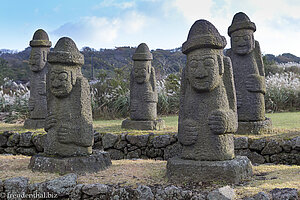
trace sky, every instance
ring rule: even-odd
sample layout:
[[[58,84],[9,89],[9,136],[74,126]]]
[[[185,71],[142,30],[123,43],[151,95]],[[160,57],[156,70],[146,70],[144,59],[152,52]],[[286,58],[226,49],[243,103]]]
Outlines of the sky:
[[[42,28],[47,32],[54,48],[59,38],[67,36],[73,39],[79,49],[86,46],[99,50],[101,48],[113,48],[123,46],[137,47],[140,43],[144,42],[152,49],[171,49],[179,47],[186,41],[189,30],[193,23],[199,19],[205,19],[211,22],[227,40],[226,48],[230,48],[230,39],[227,34],[227,29],[231,24],[234,13],[243,12],[247,14],[251,21],[255,23],[257,29],[253,36],[259,41],[262,53],[278,55],[284,53],[292,53],[300,58],[300,0],[294,0],[172,0],[41,0],[7,0],[1,2],[0,11],[0,49],[8,49],[21,51],[28,47],[34,33],[37,29]]]

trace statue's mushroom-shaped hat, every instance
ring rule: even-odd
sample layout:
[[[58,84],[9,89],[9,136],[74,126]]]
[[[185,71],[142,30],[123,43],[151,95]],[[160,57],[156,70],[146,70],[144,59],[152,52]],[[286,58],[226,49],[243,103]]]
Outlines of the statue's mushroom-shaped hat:
[[[49,41],[49,38],[47,33],[42,29],[39,29],[34,33],[33,38],[30,42],[31,43],[29,43],[31,47],[51,47],[51,41]]]
[[[148,61],[153,59],[152,53],[150,51],[147,45],[148,44],[142,43],[137,47],[137,48],[132,58],[135,62],[137,60],[144,61]]]
[[[202,20],[197,20],[192,26],[189,32],[188,36],[187,41],[183,43],[182,47],[182,51],[185,55],[186,54],[193,50],[203,48],[223,49],[226,45],[227,43],[225,37],[220,35],[220,34],[213,24],[206,20],[200,19]]]
[[[83,54],[80,53],[74,41],[70,38],[66,37],[63,37],[59,39],[59,40],[56,44],[53,50],[54,51],[49,52],[48,57],[48,61],[50,64],[53,63],[58,63],[74,65],[83,65],[84,63],[84,58]]]
[[[245,29],[249,29],[254,31],[254,32],[256,31],[256,27],[255,23],[251,22],[249,18],[245,13],[241,12],[239,12],[234,15],[231,26],[229,26],[228,30],[228,34],[230,37],[232,33],[238,30]]]

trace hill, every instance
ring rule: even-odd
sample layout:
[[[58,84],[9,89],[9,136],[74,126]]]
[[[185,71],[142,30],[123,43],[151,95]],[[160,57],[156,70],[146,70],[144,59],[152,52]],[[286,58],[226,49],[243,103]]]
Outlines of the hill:
[[[114,71],[115,67],[123,71],[129,71],[132,67],[133,63],[132,58],[136,48],[134,47],[124,46],[126,47],[117,47],[114,49],[102,49],[98,50],[88,47],[81,48],[81,53],[84,55],[85,61],[82,71],[85,77],[89,78],[93,78],[93,70],[95,78],[104,70],[109,73]],[[28,81],[30,72],[28,64],[28,61],[32,47],[28,47],[23,51],[18,52],[6,49],[0,49],[0,84],[3,77],[8,77],[14,80],[24,82]],[[157,79],[171,73],[178,72],[185,66],[186,56],[181,52],[181,48],[177,48],[166,50],[160,49],[152,50],[153,58],[152,64],[156,71]],[[269,62],[285,63],[292,62],[300,63],[300,58],[290,53],[286,53],[277,56],[270,54],[266,54],[265,59]],[[91,69],[93,65],[94,70]]]
[[[283,54],[276,56],[275,56],[272,54],[266,54],[265,56],[267,60],[267,61],[271,62],[284,63],[292,62],[293,63],[300,63],[300,57],[298,57],[292,54],[288,53],[283,53]]]

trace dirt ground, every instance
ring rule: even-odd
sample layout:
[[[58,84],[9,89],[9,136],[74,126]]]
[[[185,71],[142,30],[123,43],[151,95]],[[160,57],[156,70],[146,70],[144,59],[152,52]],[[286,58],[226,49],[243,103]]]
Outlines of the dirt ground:
[[[166,173],[166,161],[146,160],[139,159],[137,160],[112,160],[112,166],[106,170],[91,174],[81,175],[78,178],[78,183],[88,184],[95,183],[99,183],[123,186],[130,186],[134,188],[139,184],[142,184],[150,186],[158,185],[165,186],[172,185],[168,181],[165,175]],[[264,165],[253,166],[254,174],[253,178],[238,185],[231,185],[235,190],[238,198],[255,194],[261,191],[267,192],[275,188],[296,188],[300,191],[300,166],[264,164]],[[0,179],[3,180],[14,177],[22,176],[30,179],[30,183],[36,183],[41,182],[59,177],[59,174],[32,172],[27,167],[31,158],[27,156],[0,155]],[[196,185],[176,185],[188,189],[214,190],[212,189],[223,186],[216,183],[199,183]]]

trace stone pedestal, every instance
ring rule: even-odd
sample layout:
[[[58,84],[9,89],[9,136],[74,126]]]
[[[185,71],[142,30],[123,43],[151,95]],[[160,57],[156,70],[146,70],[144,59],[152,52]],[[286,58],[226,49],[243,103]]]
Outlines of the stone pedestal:
[[[45,119],[26,119],[24,123],[24,128],[27,129],[37,129],[44,128],[45,126]]]
[[[232,160],[220,161],[204,161],[186,160],[178,158],[169,158],[167,165],[167,176],[169,181],[173,182],[182,183],[193,182],[197,183],[202,182],[209,182],[213,181],[231,183],[235,184],[240,182],[244,179],[246,179],[252,176],[252,165],[249,159],[245,156],[238,156]]]
[[[122,126],[120,127],[127,129],[145,130],[160,130],[164,128],[165,128],[165,121],[161,119],[145,121],[138,121],[127,119],[122,122]]]
[[[94,173],[107,168],[112,164],[109,153],[101,151],[95,151],[90,155],[86,156],[68,157],[49,157],[45,155],[41,154],[36,155],[32,156],[28,168],[35,172],[37,171],[41,172],[60,173],[60,174],[73,173],[83,174],[88,173]]]
[[[238,124],[238,129],[236,133],[234,134],[248,134],[261,135],[266,133],[270,130],[272,129],[272,122],[270,118],[266,118],[264,121],[260,121],[246,122],[239,121]]]

